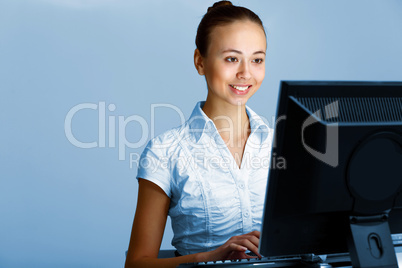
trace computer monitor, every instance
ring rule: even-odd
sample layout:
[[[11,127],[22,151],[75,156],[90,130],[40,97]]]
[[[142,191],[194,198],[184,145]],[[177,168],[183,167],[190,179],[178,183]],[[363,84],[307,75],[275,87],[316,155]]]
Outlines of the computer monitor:
[[[265,256],[275,256],[309,254],[325,254],[350,252],[353,266],[361,267],[378,266],[397,266],[395,254],[390,234],[402,232],[402,82],[351,82],[329,81],[282,81],[278,104],[274,140],[271,155],[271,165],[269,174],[260,243],[260,253]]]

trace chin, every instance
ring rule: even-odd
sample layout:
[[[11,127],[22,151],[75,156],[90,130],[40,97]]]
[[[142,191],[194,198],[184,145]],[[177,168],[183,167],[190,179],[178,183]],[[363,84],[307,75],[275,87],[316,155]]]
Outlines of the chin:
[[[237,106],[242,106],[246,105],[246,104],[248,100],[248,99],[244,100],[238,100],[230,102],[232,105]]]

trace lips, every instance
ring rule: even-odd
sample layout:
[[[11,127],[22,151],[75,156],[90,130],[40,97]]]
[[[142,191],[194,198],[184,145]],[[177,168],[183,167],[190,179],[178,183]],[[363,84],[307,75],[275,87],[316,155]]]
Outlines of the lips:
[[[236,94],[240,95],[244,95],[248,93],[251,87],[251,85],[229,85],[231,90]]]

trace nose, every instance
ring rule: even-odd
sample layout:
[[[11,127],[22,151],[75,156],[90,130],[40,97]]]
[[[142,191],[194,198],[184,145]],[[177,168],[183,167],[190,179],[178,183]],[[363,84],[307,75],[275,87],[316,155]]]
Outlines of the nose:
[[[242,62],[239,66],[239,68],[237,74],[237,78],[240,80],[249,80],[251,78],[250,67],[248,63],[246,62]]]

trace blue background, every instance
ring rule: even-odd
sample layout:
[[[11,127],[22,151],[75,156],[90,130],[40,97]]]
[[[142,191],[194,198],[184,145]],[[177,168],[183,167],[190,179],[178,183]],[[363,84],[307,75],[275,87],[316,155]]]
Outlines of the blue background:
[[[193,65],[194,40],[197,26],[207,8],[214,1],[176,0],[168,1],[158,0],[140,1],[118,0],[0,0],[0,267],[123,267],[124,253],[128,245],[137,198],[136,163],[129,158],[139,156],[149,138],[182,123],[181,116],[188,117],[197,101],[206,99],[206,89],[204,79],[198,75]],[[248,7],[259,14],[265,25],[268,37],[268,50],[265,81],[256,96],[249,101],[249,105],[272,124],[280,80],[343,80],[402,81],[402,0],[341,0],[333,1],[311,0],[248,0],[232,2]],[[81,104],[96,107],[78,111],[67,126],[78,141],[98,143],[94,148],[85,149],[76,146],[67,138],[65,121],[70,110]],[[169,225],[161,248],[171,248],[172,231]],[[123,138],[137,146],[119,148]],[[105,113],[100,109],[105,104]]]

